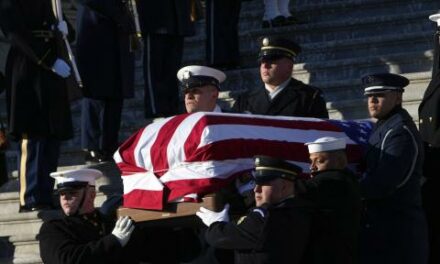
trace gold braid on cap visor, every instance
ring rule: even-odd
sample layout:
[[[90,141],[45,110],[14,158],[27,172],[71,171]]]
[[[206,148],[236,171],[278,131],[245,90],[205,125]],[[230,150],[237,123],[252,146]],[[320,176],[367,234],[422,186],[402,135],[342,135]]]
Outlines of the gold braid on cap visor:
[[[296,56],[296,53],[293,51],[289,49],[277,46],[265,46],[260,48],[262,49],[260,50],[267,50],[276,49],[285,51],[291,54],[293,55],[291,56]]]

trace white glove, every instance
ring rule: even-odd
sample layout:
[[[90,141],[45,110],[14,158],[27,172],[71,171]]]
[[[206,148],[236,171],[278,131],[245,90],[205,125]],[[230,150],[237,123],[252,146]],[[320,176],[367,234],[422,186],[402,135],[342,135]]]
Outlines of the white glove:
[[[52,71],[63,78],[65,78],[69,77],[71,73],[71,69],[69,65],[62,59],[58,58],[55,62],[52,67]]]
[[[224,208],[221,212],[215,212],[210,210],[203,207],[200,207],[199,211],[195,213],[203,222],[203,223],[209,227],[212,223],[217,222],[229,222],[229,217],[228,212],[229,208],[229,204],[226,204]]]
[[[112,232],[113,235],[117,238],[123,248],[126,244],[127,244],[133,231],[135,227],[133,223],[135,223],[127,216],[123,216],[125,217],[119,217],[119,218],[116,223],[115,227]]]
[[[58,23],[57,28],[63,35],[67,36],[68,34],[68,27],[66,22],[64,21],[62,21]]]

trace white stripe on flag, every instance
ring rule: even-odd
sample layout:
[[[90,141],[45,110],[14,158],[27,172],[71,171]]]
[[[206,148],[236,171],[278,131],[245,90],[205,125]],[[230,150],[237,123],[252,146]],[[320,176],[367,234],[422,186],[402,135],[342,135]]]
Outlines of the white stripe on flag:
[[[141,190],[162,191],[164,186],[158,178],[151,172],[144,172],[140,173],[136,173],[129,176],[122,176],[123,183],[124,189],[124,194],[126,194],[136,189]]]
[[[154,122],[146,127],[143,132],[136,145],[134,152],[134,158],[137,166],[142,168],[146,168],[148,170],[153,170],[153,164],[152,166],[150,151],[151,153],[151,147],[155,142],[160,130],[169,120],[174,117],[170,117],[163,120],[157,121],[159,122]]]
[[[171,139],[168,144],[167,149],[167,154],[168,162],[170,169],[174,165],[186,160],[185,152],[184,149],[184,145],[194,126],[204,115],[200,113],[196,114],[193,114],[184,119],[179,125],[175,131]]]
[[[282,141],[304,143],[316,140],[317,138],[322,137],[325,132],[325,136],[338,137],[347,137],[344,132],[325,131],[319,130],[310,130],[286,128],[271,127],[252,125],[212,125],[205,127],[201,136],[201,141],[199,147],[207,145],[217,141],[235,139],[248,139],[267,140]],[[355,144],[352,140],[347,138],[347,144]]]

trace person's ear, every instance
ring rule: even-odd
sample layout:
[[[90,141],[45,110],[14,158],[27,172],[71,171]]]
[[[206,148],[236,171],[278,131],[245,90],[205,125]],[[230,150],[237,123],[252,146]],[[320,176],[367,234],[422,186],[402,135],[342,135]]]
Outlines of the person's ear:
[[[90,197],[94,200],[96,196],[96,191],[93,186],[92,189],[91,187],[88,191],[90,192]]]
[[[219,97],[219,93],[218,89],[215,89],[212,94],[212,97],[216,99]]]
[[[403,100],[403,93],[397,93],[397,97],[396,102],[398,104],[402,104]]]

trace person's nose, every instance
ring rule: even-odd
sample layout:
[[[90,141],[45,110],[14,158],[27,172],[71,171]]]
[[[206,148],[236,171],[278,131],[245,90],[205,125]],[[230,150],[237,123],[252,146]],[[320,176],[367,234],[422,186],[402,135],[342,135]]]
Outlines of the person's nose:
[[[309,167],[309,168],[311,172],[315,172],[317,169],[316,164],[313,160],[313,163],[312,161]]]
[[[262,61],[261,63],[263,67],[263,68],[268,69],[272,68],[271,67],[271,63],[268,61]]]
[[[254,188],[254,192],[256,193],[260,193],[261,191],[261,185],[257,184],[256,184]]]
[[[370,103],[376,104],[378,101],[378,100],[377,96],[372,95],[371,97],[370,95],[368,99]]]

